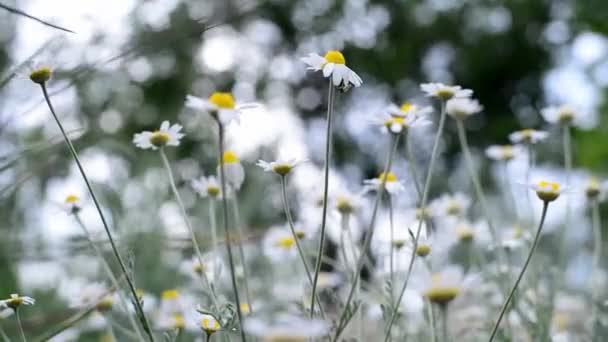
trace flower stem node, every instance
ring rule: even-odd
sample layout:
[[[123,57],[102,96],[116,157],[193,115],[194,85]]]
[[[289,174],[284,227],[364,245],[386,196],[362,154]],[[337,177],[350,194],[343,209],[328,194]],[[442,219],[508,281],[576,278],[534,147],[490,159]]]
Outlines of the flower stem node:
[[[41,67],[37,69],[32,71],[29,76],[30,80],[38,84],[45,84],[51,78],[52,74],[52,70],[48,67]]]

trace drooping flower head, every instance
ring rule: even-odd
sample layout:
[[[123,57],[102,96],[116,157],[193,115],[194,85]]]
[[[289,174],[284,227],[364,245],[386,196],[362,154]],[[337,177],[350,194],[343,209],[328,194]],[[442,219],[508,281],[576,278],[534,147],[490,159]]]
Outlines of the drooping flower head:
[[[517,144],[522,143],[531,144],[535,144],[544,140],[548,137],[548,133],[544,131],[541,131],[533,129],[521,129],[523,130],[515,131],[508,136],[512,143]]]
[[[387,172],[386,174],[383,172],[376,178],[364,180],[365,191],[379,191],[383,181],[386,189],[391,195],[395,195],[405,190],[403,184],[393,172]]]
[[[269,162],[263,160],[259,160],[256,165],[262,168],[266,172],[274,172],[281,176],[285,176],[293,170],[296,166],[305,160],[300,160],[293,158],[288,160],[286,159],[279,159],[275,161]]]
[[[182,126],[178,124],[170,125],[169,121],[163,121],[159,129],[152,132],[146,131],[141,132],[134,135],[133,142],[137,147],[144,149],[150,149],[154,150],[166,146],[179,146],[180,140],[185,134],[180,133]]]
[[[198,179],[192,180],[191,185],[195,192],[200,196],[204,198],[208,197],[213,199],[218,198],[221,194],[221,188],[219,182],[215,176],[210,176],[206,177],[202,176]]]
[[[483,108],[477,100],[468,98],[453,98],[448,101],[446,106],[446,110],[447,114],[458,120],[464,120],[473,115],[481,112]]]
[[[435,97],[445,101],[455,98],[468,98],[473,95],[473,91],[469,89],[464,89],[460,86],[452,86],[446,85],[442,83],[425,83],[420,86],[421,90],[426,93],[427,97]]]
[[[332,83],[340,90],[344,92],[348,91],[352,86],[358,87],[362,84],[362,80],[356,73],[346,66],[346,61],[344,55],[338,51],[330,50],[323,57],[314,53],[310,53],[307,57],[303,57],[302,61],[308,65],[308,70],[319,71],[323,72],[324,77],[332,79]]]
[[[384,112],[380,112],[380,117],[373,121],[381,127],[382,131],[386,133],[389,132],[395,134],[400,134],[406,131],[408,128],[424,126],[431,124],[431,121],[425,116],[433,111],[431,107],[420,107],[412,103],[406,102],[401,105],[400,107],[394,104],[389,105]]]
[[[546,202],[550,202],[556,200],[559,196],[564,190],[564,188],[560,186],[560,184],[556,182],[544,180],[533,182],[528,186],[536,192],[537,196],[542,200]]]

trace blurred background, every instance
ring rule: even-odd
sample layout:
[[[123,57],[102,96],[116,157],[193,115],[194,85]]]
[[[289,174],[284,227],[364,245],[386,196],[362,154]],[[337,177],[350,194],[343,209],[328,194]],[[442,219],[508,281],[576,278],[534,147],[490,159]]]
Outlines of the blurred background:
[[[574,165],[601,176],[608,168],[608,148],[605,99],[608,76],[607,2],[598,0],[514,1],[487,0],[353,1],[313,0],[268,1],[130,0],[81,1],[1,0],[5,4],[76,32],[66,33],[0,9],[0,285],[1,297],[17,291],[39,298],[38,309],[25,314],[33,329],[49,326],[70,313],[56,294],[74,292],[75,284],[64,280],[75,274],[86,274],[84,255],[90,254],[75,223],[62,209],[62,201],[72,192],[86,199],[82,217],[91,230],[103,235],[100,223],[38,87],[28,80],[22,63],[34,58],[56,69],[49,87],[57,111],[70,133],[110,217],[123,249],[134,254],[138,281],[154,294],[180,284],[179,272],[162,260],[167,250],[189,256],[186,228],[170,195],[158,153],[136,150],[131,142],[134,133],[157,128],[163,120],[182,123],[186,137],[179,147],[168,150],[184,197],[196,226],[207,224],[206,206],[189,187],[190,179],[215,172],[217,160],[215,127],[207,117],[183,108],[187,93],[206,98],[215,90],[231,91],[239,102],[257,102],[264,105],[243,117],[241,125],[229,128],[228,146],[241,157],[248,176],[240,196],[242,219],[252,232],[283,221],[277,179],[264,174],[254,164],[260,158],[272,161],[277,156],[296,156],[312,160],[293,181],[300,190],[320,185],[319,172],[323,162],[326,83],[319,74],[308,73],[299,58],[313,52],[323,55],[326,50],[342,50],[348,65],[362,77],[365,85],[338,97],[334,133],[333,168],[351,191],[358,191],[362,180],[377,175],[388,142],[369,120],[388,103],[412,100],[421,104],[431,104],[420,92],[419,83],[434,81],[457,84],[474,90],[485,111],[466,122],[471,142],[480,157],[486,145],[508,143],[507,134],[522,127],[546,128],[538,109],[551,104],[572,103],[589,114],[586,129],[574,131]],[[446,176],[438,179],[433,189],[452,188],[458,183],[460,156],[455,127],[450,122],[444,140],[441,167]],[[539,163],[561,164],[561,144],[557,133],[538,152]],[[425,163],[430,149],[430,134],[414,135],[416,155]],[[494,187],[487,162],[482,169],[487,188]],[[402,153],[395,165],[404,165]]]

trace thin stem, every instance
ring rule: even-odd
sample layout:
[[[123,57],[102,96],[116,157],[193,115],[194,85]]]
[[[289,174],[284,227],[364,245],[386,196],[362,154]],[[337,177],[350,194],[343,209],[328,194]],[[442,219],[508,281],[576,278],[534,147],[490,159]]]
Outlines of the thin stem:
[[[21,337],[23,342],[27,342],[22,324],[20,317],[20,314],[18,309],[16,309],[14,310],[17,322]]]
[[[440,305],[440,310],[442,317],[442,342],[449,342],[448,325],[448,310],[447,305],[443,304],[445,305]]]
[[[430,301],[426,301],[428,319],[429,321],[429,328],[431,336],[431,342],[436,342],[436,335],[435,328],[436,330],[435,323],[433,309],[433,305]]]
[[[217,228],[215,208],[215,199],[211,198],[209,201],[209,217],[212,235],[212,250],[215,256],[219,257],[218,249],[219,249],[217,232]],[[219,263],[215,262],[213,270],[213,278],[216,282],[218,278],[218,269]]]
[[[564,158],[565,178],[565,186],[567,189],[570,185],[570,180],[572,168],[571,136],[570,125],[566,124],[562,126],[562,138]],[[565,262],[567,242],[565,237],[567,228],[570,226],[570,196],[566,195],[566,202],[565,221],[561,228],[559,232],[560,238],[560,243],[559,264]]]
[[[107,333],[109,337],[111,342],[115,342],[117,341],[116,336],[114,332],[114,331],[113,327],[112,322],[107,322]]]
[[[237,192],[235,191],[232,200],[234,211],[235,227],[236,225],[238,243],[237,248],[242,265],[243,269],[243,285],[245,289],[245,299],[250,311],[253,312],[252,309],[250,292],[249,287],[249,274],[243,246],[244,234],[240,222],[240,212],[238,203]]]
[[[312,287],[312,298],[315,298],[318,279],[322,262],[322,257],[324,249],[328,199],[329,170],[330,162],[330,156],[332,140],[332,120],[335,98],[335,88],[332,83],[331,79],[329,80],[328,103],[326,125],[326,138],[324,170],[324,184],[322,216],[319,244]],[[311,300],[310,318],[314,317],[315,310],[314,309],[315,301]]]
[[[429,166],[425,178],[425,180],[420,207],[423,212],[424,213],[429,194],[432,177],[438,152],[439,143],[445,124],[446,115],[445,106],[445,101],[441,101],[441,111],[439,123],[436,135],[435,135]],[[406,290],[416,257],[416,251],[422,227],[423,219],[420,219],[417,229],[410,258],[410,262],[407,270],[405,280],[398,298],[396,302],[400,303]],[[398,313],[398,307],[395,307],[390,318],[385,337],[385,342],[389,340],[391,335],[391,330]]]
[[[184,220],[189,231],[191,240],[193,244],[198,262],[202,269],[204,268],[203,257],[198,243],[196,239],[196,235],[178,190],[176,186],[171,166],[162,146],[159,150],[163,165],[167,173],[171,189],[177,202]],[[211,296],[214,302],[217,306],[217,299],[213,288],[203,269],[201,273],[201,277],[210,291]]]
[[[601,222],[599,206],[599,199],[594,199],[592,206],[592,219],[594,242],[591,277],[592,281],[591,285],[592,287],[592,309],[591,316],[592,332],[595,332],[598,313],[598,304],[599,290],[597,285],[594,280],[594,276],[600,268],[600,264],[602,255],[602,247],[603,247]],[[597,336],[594,333],[593,336]]]
[[[41,86],[44,97],[51,112],[60,130],[85,183],[97,210],[107,235],[113,252],[119,264],[121,271],[125,277],[137,311],[144,329],[150,341],[154,342],[154,338],[148,321],[144,312],[135,287],[123,260],[118,250],[109,228],[109,226],[102,211],[100,204],[82,166],[77,153],[61,122],[56,114],[47,91],[46,85],[42,82]]]
[[[393,208],[391,199],[391,195],[387,193],[387,195],[389,214],[390,237],[389,246],[390,262],[389,260],[390,278],[391,285],[390,288],[391,292],[390,295],[391,307],[395,304],[394,299],[395,293],[394,289],[395,283],[395,276],[394,271],[395,273],[394,256],[394,227],[393,212]]]
[[[516,281],[504,303],[498,318],[495,324],[489,339],[489,342],[492,342],[498,330],[501,321],[511,301],[528,266],[538,243],[548,208],[549,202],[545,201],[543,207],[540,221],[533,243],[529,253],[522,269],[518,276]]]
[[[9,342],[11,341],[7,335],[6,334],[3,328],[1,326],[0,328],[0,335],[2,338],[4,342]]]
[[[219,120],[216,120],[218,125],[219,137],[219,141],[220,177],[221,188],[223,208],[223,220],[225,239],[229,262],[231,277],[232,287],[237,309],[237,311],[239,322],[239,331],[243,342],[246,342],[246,336],[243,327],[243,316],[241,308],[235,272],[234,261],[232,250],[231,241],[228,222],[229,218],[227,198],[227,190],[224,165],[224,128],[222,124]]]
[[[116,288],[116,293],[118,294],[120,301],[122,307],[128,317],[130,323],[136,333],[139,340],[143,340],[143,337],[139,328],[133,316],[129,314],[128,303],[126,299],[120,290],[120,286],[118,281],[107,261],[105,259],[102,252],[97,244],[93,242],[91,234],[78,214],[79,213],[74,212],[74,217],[79,226],[80,226],[89,245],[96,255],[103,268],[111,282],[113,287]]]
[[[410,135],[407,133],[405,133],[405,140],[406,156],[411,175],[411,179],[413,180],[418,196],[419,202],[423,194],[422,193],[421,184],[419,183],[418,174],[417,168],[415,164],[415,160],[411,146],[410,141]]]
[[[366,232],[366,236],[358,258],[355,270],[354,277],[349,293],[338,322],[336,334],[333,341],[336,342],[346,326],[349,322],[345,322],[346,317],[351,302],[358,284],[359,279],[364,262],[366,258],[366,254],[369,249],[374,231],[375,223],[383,192],[385,191],[386,181],[387,177],[382,177],[381,183],[377,190],[377,193],[370,221],[370,223]],[[399,142],[399,135],[395,135],[392,148],[390,148],[384,168],[382,173],[385,175],[391,170],[392,160]]]
[[[508,174],[508,162],[505,161],[500,164],[502,164],[503,174],[503,179],[504,185],[508,192],[509,201],[511,202],[511,206],[517,223],[520,223],[519,214],[516,196],[515,196],[510,178]]]
[[[295,225],[291,214],[291,210],[287,199],[286,186],[286,179],[285,175],[280,177],[282,200],[285,213],[292,235],[296,244],[297,250],[305,270],[306,276],[311,286],[313,285],[313,281],[312,276],[310,272],[310,268],[307,261],[302,247],[297,234],[295,230]],[[318,303],[322,318],[325,318],[325,314],[322,308],[320,299],[317,294],[313,299],[317,301]]]

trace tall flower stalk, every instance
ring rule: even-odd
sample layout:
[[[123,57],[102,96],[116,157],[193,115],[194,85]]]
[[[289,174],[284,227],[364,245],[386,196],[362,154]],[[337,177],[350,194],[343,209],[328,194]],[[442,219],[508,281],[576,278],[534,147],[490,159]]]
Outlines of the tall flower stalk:
[[[212,250],[216,256],[220,253],[217,253],[219,248],[218,242],[217,227],[215,207],[215,199],[210,198],[208,207],[209,211],[209,219],[211,228],[212,240]],[[218,263],[214,263],[213,271],[213,279],[218,279],[218,267],[219,267]]]
[[[237,193],[236,190],[232,199],[234,211],[235,226],[237,231],[237,237],[238,241],[237,248],[241,262],[243,270],[243,286],[245,290],[245,299],[250,311],[252,311],[252,307],[249,284],[249,275],[248,268],[243,245],[244,237],[245,236],[241,225],[240,215],[240,211],[238,203]]]
[[[52,105],[46,86],[46,82],[48,78],[39,79],[34,77],[34,72],[30,77],[34,82],[40,85],[45,99],[50,111],[60,130],[71,154],[85,183],[89,193],[94,203],[100,218],[114,254],[127,283],[139,318],[148,338],[152,342],[155,340],[138,295],[132,279],[120,254],[113,238],[108,224],[101,208],[101,206],[90,183],[74,147],[55,111]],[[50,70],[48,76],[50,79]]]
[[[23,342],[27,342],[27,340],[24,331],[20,316],[19,310],[18,309],[14,309],[16,319],[20,334],[20,336]]]
[[[239,324],[239,331],[243,342],[247,341],[243,325],[243,315],[236,280],[235,267],[230,234],[229,229],[229,211],[227,197],[227,189],[224,165],[224,128],[222,123],[217,117],[216,119],[218,126],[219,141],[218,145],[219,149],[220,167],[220,178],[223,209],[223,220],[226,248],[227,250],[232,287],[236,305]]]
[[[124,296],[120,290],[119,282],[108,263],[105,259],[102,252],[97,244],[95,244],[89,231],[80,217],[80,215],[74,210],[73,215],[78,224],[81,228],[86,239],[88,244],[94,252],[111,282],[113,287],[116,288],[118,296],[123,309],[127,315],[129,321],[139,340],[144,340],[143,336],[137,324],[132,315],[130,315],[128,309],[127,302]]]
[[[420,203],[420,207],[423,213],[426,209],[426,206],[436,160],[437,159],[439,143],[444,129],[446,117],[445,100],[441,100],[441,112],[437,131],[434,140],[429,165],[425,178],[424,186]],[[397,303],[400,303],[407,288],[408,284],[416,257],[416,251],[424,220],[420,219],[415,235],[410,261],[407,269],[404,283],[397,298]],[[385,342],[390,339],[392,327],[396,318],[398,311],[398,305],[393,310],[388,325],[386,329]]]
[[[184,220],[189,231],[191,240],[193,244],[198,262],[202,269],[201,276],[206,286],[209,289],[212,300],[217,306],[217,299],[213,288],[204,270],[204,266],[202,254],[199,245],[197,241],[195,232],[176,185],[171,166],[164,150],[164,147],[160,147],[159,151],[163,165],[166,171],[172,191],[177,202]]]
[[[598,304],[599,289],[593,278],[596,273],[600,270],[603,244],[599,202],[597,198],[592,201],[592,205],[591,209],[592,215],[593,237],[594,243],[593,249],[592,270],[591,274],[592,280],[591,287],[592,285],[592,307],[591,316],[592,332],[596,333],[596,326],[598,319]],[[597,336],[594,333],[593,336]]]
[[[312,293],[312,298],[316,298],[316,289],[322,262],[322,257],[324,253],[326,223],[327,217],[328,196],[329,172],[332,138],[332,123],[335,98],[335,89],[330,78],[329,82],[327,116],[326,121],[326,138],[324,170],[324,182],[323,199],[322,216],[320,234],[319,245],[317,254],[311,293]],[[315,300],[311,300],[310,317],[314,317],[315,309],[314,311]]]
[[[370,221],[362,248],[356,264],[354,275],[347,299],[344,304],[342,312],[339,317],[336,334],[332,340],[336,342],[344,330],[348,323],[347,316],[350,310],[350,304],[357,289],[361,272],[372,240],[377,214],[388,176],[386,176],[391,169],[392,160],[398,145],[400,136],[396,135],[393,139],[393,145],[390,147],[383,171],[383,176],[381,180],[381,183],[378,188],[376,198],[374,204]]]

